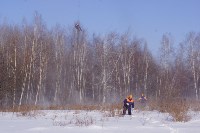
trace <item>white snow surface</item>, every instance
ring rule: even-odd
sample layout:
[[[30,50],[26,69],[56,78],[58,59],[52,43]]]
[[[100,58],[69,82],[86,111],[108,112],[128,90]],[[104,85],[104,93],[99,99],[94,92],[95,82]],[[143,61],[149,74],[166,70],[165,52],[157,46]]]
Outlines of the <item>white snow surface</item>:
[[[41,110],[37,111],[33,111],[23,116],[22,113],[0,112],[0,132],[3,133],[135,133],[139,132],[144,133],[200,133],[200,112],[194,112],[190,111],[189,114],[191,118],[189,122],[174,122],[170,116],[166,113],[162,113],[155,111],[134,111],[132,116],[127,115],[123,116],[119,116],[109,117],[109,113],[98,111],[86,111],[80,110],[82,111],[66,110]]]

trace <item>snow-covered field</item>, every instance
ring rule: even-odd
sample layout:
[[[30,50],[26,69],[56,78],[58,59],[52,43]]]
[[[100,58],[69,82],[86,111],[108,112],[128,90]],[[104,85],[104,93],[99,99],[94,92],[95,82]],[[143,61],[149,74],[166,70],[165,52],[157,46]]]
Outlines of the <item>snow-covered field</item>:
[[[171,117],[165,113],[160,113],[156,111],[135,111],[131,117],[127,115],[123,117],[121,116],[109,117],[109,113],[97,111],[83,111],[61,110],[45,110],[41,111],[37,111],[31,112],[23,116],[22,113],[6,113],[0,112],[0,132],[3,133],[132,133],[136,132],[147,133],[200,133],[200,112],[190,112],[191,121],[185,122],[173,122]]]

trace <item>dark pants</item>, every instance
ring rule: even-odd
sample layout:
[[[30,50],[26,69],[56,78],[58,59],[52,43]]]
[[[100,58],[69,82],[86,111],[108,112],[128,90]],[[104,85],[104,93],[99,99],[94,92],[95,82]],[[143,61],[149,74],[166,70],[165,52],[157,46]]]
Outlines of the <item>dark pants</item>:
[[[126,110],[128,110],[128,115],[131,115],[131,106],[123,106],[123,115],[127,114],[126,113]]]

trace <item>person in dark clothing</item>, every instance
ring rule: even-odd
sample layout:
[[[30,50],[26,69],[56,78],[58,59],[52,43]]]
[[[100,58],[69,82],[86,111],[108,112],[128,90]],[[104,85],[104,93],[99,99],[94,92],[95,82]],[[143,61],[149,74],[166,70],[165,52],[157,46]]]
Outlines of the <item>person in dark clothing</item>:
[[[123,115],[127,114],[126,113],[126,110],[128,110],[128,115],[131,115],[133,113],[131,112],[134,108],[134,101],[132,95],[130,95],[122,102],[124,102],[123,111]]]
[[[142,103],[146,103],[147,99],[143,93],[142,93],[140,98],[138,100]]]
[[[147,99],[143,93],[142,93],[140,98],[138,100],[140,103],[139,107],[141,108],[139,109],[145,109],[147,103]]]

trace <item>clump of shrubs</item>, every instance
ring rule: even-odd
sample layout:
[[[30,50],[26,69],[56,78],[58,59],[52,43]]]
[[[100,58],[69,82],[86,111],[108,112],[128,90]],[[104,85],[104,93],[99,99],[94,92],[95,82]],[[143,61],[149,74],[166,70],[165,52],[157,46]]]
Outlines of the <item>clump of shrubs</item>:
[[[175,121],[181,122],[185,122],[189,121],[190,117],[188,115],[189,106],[186,101],[185,99],[179,98],[174,98],[170,99],[160,99],[158,103],[158,109],[160,112],[164,112],[169,113],[170,117],[171,115],[173,119]]]

